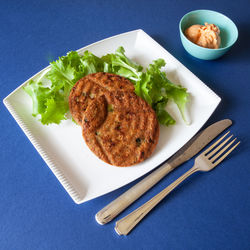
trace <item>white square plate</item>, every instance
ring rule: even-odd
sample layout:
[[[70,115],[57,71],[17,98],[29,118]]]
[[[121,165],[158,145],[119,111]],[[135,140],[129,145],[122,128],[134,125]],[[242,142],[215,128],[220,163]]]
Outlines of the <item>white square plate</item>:
[[[81,55],[86,49],[98,56],[110,53],[114,53],[119,46],[123,46],[128,57],[142,65],[146,66],[154,60],[158,58],[163,58],[167,62],[165,69],[170,80],[187,88],[190,94],[191,98],[188,108],[188,112],[190,115],[191,125],[187,126],[182,120],[176,107],[173,105],[168,106],[169,111],[177,121],[176,125],[168,127],[161,126],[160,131],[160,139],[155,151],[151,157],[142,163],[131,167],[122,168],[109,165],[100,160],[89,150],[84,141],[81,134],[81,128],[69,120],[63,122],[59,125],[44,126],[31,115],[32,111],[32,105],[30,97],[21,88],[32,79],[38,77],[46,68],[25,82],[4,99],[4,103],[14,118],[52,171],[75,202],[79,204],[114,190],[140,177],[156,167],[171,156],[187,142],[198,131],[211,115],[219,103],[221,99],[201,81],[161,46],[142,30],[136,30],[112,37],[103,40],[78,50]]]

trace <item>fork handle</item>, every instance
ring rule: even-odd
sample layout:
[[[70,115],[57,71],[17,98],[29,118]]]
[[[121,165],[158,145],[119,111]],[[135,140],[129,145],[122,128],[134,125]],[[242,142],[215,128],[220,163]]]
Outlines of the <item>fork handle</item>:
[[[97,222],[100,224],[105,224],[112,220],[114,218],[119,214],[126,208],[136,200],[143,194],[158,182],[165,176],[175,168],[175,167],[180,164],[177,164],[173,162],[169,162],[171,163],[166,163],[162,166],[153,172],[145,178],[132,187],[123,194],[106,206],[101,210],[97,213],[95,217]]]
[[[194,173],[198,170],[196,166],[193,166],[192,168],[167,187],[160,192],[147,202],[135,210],[125,217],[117,221],[116,224],[115,228],[116,232],[120,235],[127,235],[149,212],[175,188],[188,177]]]

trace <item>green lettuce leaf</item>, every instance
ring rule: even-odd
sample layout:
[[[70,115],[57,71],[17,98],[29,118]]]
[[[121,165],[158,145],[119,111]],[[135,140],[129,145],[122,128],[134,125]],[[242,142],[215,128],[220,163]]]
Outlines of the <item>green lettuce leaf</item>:
[[[105,72],[113,73],[127,78],[133,82],[134,83],[139,80],[141,79],[142,72],[143,68],[142,66],[137,64],[126,57],[124,48],[123,47],[119,47],[115,52],[115,54],[108,54],[104,56],[101,58],[105,63],[110,65],[110,67]]]
[[[164,125],[168,126],[169,125],[175,124],[175,120],[171,116],[166,110],[166,107],[168,100],[174,101],[177,105],[183,119],[187,124],[185,116],[185,110],[186,104],[188,100],[188,94],[186,89],[179,85],[173,84],[167,77],[165,72],[161,71],[161,68],[165,66],[165,62],[163,59],[159,59],[152,62],[146,70],[146,74],[151,78],[147,82],[146,88],[152,100],[152,106],[155,110],[157,114],[159,122]],[[146,91],[142,89],[144,92]],[[146,98],[143,99],[147,100]]]
[[[42,124],[47,124],[54,123],[59,124],[61,121],[66,119],[65,115],[67,112],[69,108],[68,107],[68,103],[63,94],[48,87],[43,86],[42,82],[36,81],[31,81],[29,84],[24,87],[24,90],[28,93],[32,100],[32,104],[33,110],[32,114],[34,117],[39,116]]]
[[[186,121],[184,113],[188,97],[187,90],[180,85],[176,85],[169,81],[165,73],[160,69],[166,65],[163,59],[154,60],[144,71],[142,66],[132,61],[125,55],[125,51],[123,47],[119,47],[114,54],[107,54],[101,57],[96,56],[87,50],[81,55],[74,51],[69,52],[66,56],[59,57],[59,59],[50,63],[51,69],[43,74],[38,80],[32,81],[23,88],[31,98],[33,105],[32,116],[39,116],[41,122],[44,124],[56,123],[57,124],[66,119],[66,114],[69,110],[68,105],[68,97],[71,89],[78,80],[88,74],[99,72],[107,72],[117,74],[130,80],[135,86],[135,93],[149,103],[155,111],[160,123],[167,126],[176,122],[166,110],[166,106],[169,100],[175,102],[179,109],[183,119]],[[45,85],[41,82],[45,79],[49,80],[49,84]]]
[[[42,124],[47,124],[47,125],[53,122],[54,123],[59,124],[61,121],[66,119],[65,114],[68,110],[68,103],[66,102],[64,97],[60,96],[56,96],[48,98],[45,104],[46,105],[46,109],[41,115],[41,120]]]
[[[24,89],[29,96],[31,97],[32,101],[32,109],[33,107],[32,115],[35,117],[40,114],[45,112],[46,108],[46,104],[45,104],[47,100],[50,96],[51,92],[50,88],[43,86],[44,85],[40,82],[34,81],[30,81],[29,84],[24,87]]]

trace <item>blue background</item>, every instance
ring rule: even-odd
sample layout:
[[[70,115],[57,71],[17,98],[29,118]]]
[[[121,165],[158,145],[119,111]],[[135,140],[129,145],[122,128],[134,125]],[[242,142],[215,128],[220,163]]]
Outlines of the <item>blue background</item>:
[[[136,182],[81,205],[76,205],[71,199],[41,158],[2,103],[0,111],[0,167],[0,249],[250,249],[250,183],[249,179],[250,169],[249,143],[250,139],[250,89],[249,85],[250,63],[250,4],[249,0],[174,1],[159,0],[149,1],[92,1],[55,1],[1,1],[0,3],[0,58],[1,80],[0,94],[2,99],[31,76],[48,65],[49,61],[63,55],[68,51],[77,49],[110,36],[140,28],[144,30],[218,94],[222,98],[222,102],[207,124],[226,118],[231,118],[234,122],[231,130],[242,142],[239,148],[221,166],[206,174],[197,174],[191,177],[171,194],[145,218],[137,228],[128,236],[119,237],[114,230],[114,222],[102,226],[96,223],[94,214]],[[184,14],[194,9],[209,9],[218,11],[232,18],[239,30],[239,39],[227,55],[216,61],[201,61],[190,56],[184,50],[179,39],[178,22]],[[169,175],[117,218],[121,218],[160,191],[192,166],[192,159]]]

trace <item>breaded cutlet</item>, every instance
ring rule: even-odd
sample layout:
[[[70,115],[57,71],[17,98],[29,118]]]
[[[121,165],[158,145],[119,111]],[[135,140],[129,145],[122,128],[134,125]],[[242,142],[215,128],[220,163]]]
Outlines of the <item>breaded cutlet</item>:
[[[155,112],[148,103],[134,93],[134,87],[132,83],[123,77],[106,73],[95,73],[87,76],[79,80],[73,88],[70,94],[70,109],[73,117],[82,127],[82,135],[91,151],[95,153],[100,159],[112,165],[125,167],[133,165],[143,161],[151,155],[157,145],[159,136],[159,126]]]

